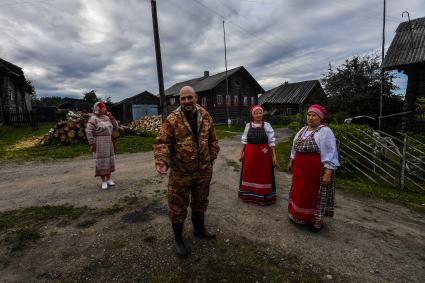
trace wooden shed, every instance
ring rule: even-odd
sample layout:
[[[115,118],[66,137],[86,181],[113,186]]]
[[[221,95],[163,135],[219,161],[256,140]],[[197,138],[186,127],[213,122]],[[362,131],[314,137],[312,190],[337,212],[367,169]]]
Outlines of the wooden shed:
[[[252,104],[258,104],[258,95],[264,92],[263,88],[259,84],[247,70],[242,66],[235,68],[227,71],[228,91],[229,95],[226,95],[226,72],[222,72],[212,75],[207,71],[204,72],[204,76],[177,83],[172,86],[165,91],[168,106],[167,113],[177,108],[179,104],[179,92],[182,87],[187,85],[193,87],[198,96],[198,104],[207,109],[216,123],[227,123],[227,117],[226,108],[228,109],[230,118],[233,122],[239,123],[250,120],[249,110]]]
[[[66,110],[77,111],[88,112],[92,112],[93,104],[95,104],[82,99],[71,98],[65,97],[64,102],[57,106],[58,110]]]
[[[404,116],[402,120],[402,127],[404,131],[408,131],[412,130],[421,131],[425,130],[425,113],[421,113],[415,112],[415,106],[417,99],[425,97],[425,17],[424,17],[400,23],[396,31],[396,35],[392,41],[384,59],[383,66],[384,70],[396,70],[404,72],[408,76],[408,80],[404,103],[403,111],[406,112],[410,111],[408,115]]]
[[[145,116],[150,115],[158,115],[159,103],[159,97],[147,91],[145,91],[133,96],[125,99],[117,103],[112,107],[111,111],[115,118],[119,120],[121,123],[126,124],[134,120],[139,119]]]
[[[31,95],[28,90],[30,87],[28,84],[23,71],[21,68],[7,61],[0,58],[0,125],[8,120],[9,115],[14,114],[19,114],[28,113],[31,109]]]
[[[304,81],[292,83],[286,82],[279,86],[265,92],[259,99],[259,103],[264,109],[266,114],[273,115],[293,115],[305,111],[309,105],[317,103],[322,104],[326,103],[326,96],[322,87],[318,80],[312,80],[308,81]]]

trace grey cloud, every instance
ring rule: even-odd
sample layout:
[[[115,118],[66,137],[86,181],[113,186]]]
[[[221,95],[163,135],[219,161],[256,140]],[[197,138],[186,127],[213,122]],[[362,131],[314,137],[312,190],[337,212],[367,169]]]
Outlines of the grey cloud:
[[[226,20],[226,28],[229,68],[244,65],[266,90],[287,80],[292,81],[320,78],[326,71],[329,62],[336,66],[350,56],[373,52],[380,49],[381,31],[381,4],[375,1],[321,0],[264,1],[220,0],[157,0],[165,87],[169,87],[176,82],[202,75],[205,69],[212,73],[224,70],[223,38],[221,14]],[[2,36],[1,57],[23,67],[29,79],[33,80],[39,95],[81,96],[83,92],[95,89],[101,97],[111,96],[116,101],[146,90],[157,93],[156,65],[153,39],[150,1],[126,0],[113,1],[99,0],[83,1],[49,0],[25,4],[0,6],[0,32]],[[394,35],[395,28],[402,19],[400,15],[403,10],[410,10],[412,18],[425,16],[425,3],[420,0],[390,2],[388,6],[387,45]]]

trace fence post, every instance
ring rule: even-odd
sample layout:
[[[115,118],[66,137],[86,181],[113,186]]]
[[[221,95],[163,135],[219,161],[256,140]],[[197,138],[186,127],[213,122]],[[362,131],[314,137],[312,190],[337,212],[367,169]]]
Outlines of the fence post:
[[[403,190],[404,190],[405,184],[405,178],[406,160],[407,141],[407,134],[405,133],[403,133],[403,145],[401,163],[400,182],[400,189]]]

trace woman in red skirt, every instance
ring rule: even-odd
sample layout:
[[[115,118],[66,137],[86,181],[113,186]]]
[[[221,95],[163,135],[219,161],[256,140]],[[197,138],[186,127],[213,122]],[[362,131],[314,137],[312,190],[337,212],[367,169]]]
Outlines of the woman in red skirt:
[[[246,125],[242,138],[242,149],[240,155],[240,160],[242,164],[239,192],[239,197],[245,202],[253,202],[262,205],[269,205],[276,202],[276,190],[273,167],[276,165],[275,142],[274,130],[269,123],[263,121],[263,109],[257,105],[251,108],[252,121]]]
[[[318,232],[322,227],[324,217],[333,217],[334,207],[334,181],[335,171],[339,163],[335,137],[331,129],[323,124],[327,110],[322,106],[316,104],[309,107],[307,115],[307,126],[303,127],[295,136],[291,153],[291,159],[288,165],[288,170],[293,173],[292,186],[290,191],[288,209],[289,217],[293,222],[301,224],[309,224],[311,231]]]

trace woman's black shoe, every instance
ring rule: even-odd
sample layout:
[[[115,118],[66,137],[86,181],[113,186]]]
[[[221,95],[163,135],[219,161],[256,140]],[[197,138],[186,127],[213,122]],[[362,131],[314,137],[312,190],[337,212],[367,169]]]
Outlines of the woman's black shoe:
[[[314,233],[318,233],[322,228],[322,226],[318,227],[316,227],[312,224],[309,224],[309,230]]]

